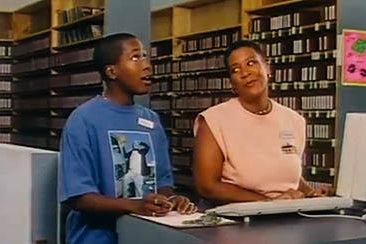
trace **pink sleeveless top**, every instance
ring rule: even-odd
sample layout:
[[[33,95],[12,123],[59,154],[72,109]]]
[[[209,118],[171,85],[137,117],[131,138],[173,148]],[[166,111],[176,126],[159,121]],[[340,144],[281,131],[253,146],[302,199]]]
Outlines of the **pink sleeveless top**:
[[[274,196],[291,188],[297,190],[301,174],[301,162],[305,144],[305,122],[304,118],[292,110],[279,104],[272,100],[273,108],[269,114],[263,115],[256,115],[244,109],[236,97],[228,101],[210,108],[197,115],[204,118],[222,152],[224,159],[222,177],[222,181],[237,185],[243,188],[259,192],[268,196]],[[194,127],[195,135],[199,125],[199,121],[197,116]]]

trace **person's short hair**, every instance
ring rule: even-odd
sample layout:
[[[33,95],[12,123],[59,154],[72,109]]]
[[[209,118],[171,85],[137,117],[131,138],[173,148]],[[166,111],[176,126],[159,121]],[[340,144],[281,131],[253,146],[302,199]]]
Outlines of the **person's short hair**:
[[[137,37],[129,33],[116,33],[118,34],[113,34],[105,37],[98,41],[95,47],[93,55],[93,59],[97,69],[101,75],[102,79],[107,82],[110,80],[107,76],[105,71],[107,65],[112,65],[117,63],[119,58],[122,53],[122,43],[127,40],[137,38]]]
[[[259,55],[265,60],[266,59],[266,55],[265,54],[261,48],[260,45],[252,41],[243,39],[232,43],[226,50],[224,56],[224,63],[227,70],[229,71],[229,58],[232,52],[240,48],[246,47],[251,48]]]

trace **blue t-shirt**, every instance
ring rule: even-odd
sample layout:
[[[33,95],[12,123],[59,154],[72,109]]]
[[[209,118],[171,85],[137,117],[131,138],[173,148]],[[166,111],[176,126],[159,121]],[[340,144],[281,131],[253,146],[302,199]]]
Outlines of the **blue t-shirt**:
[[[141,197],[149,193],[155,192],[157,188],[173,185],[171,169],[168,151],[168,144],[164,130],[156,113],[139,105],[125,106],[118,105],[100,96],[96,96],[73,111],[68,120],[63,131],[60,150],[61,154],[59,176],[59,193],[60,201],[63,202],[73,197],[89,193],[96,193],[110,197]],[[107,216],[81,212],[72,210],[67,217],[66,226],[66,242],[71,244],[75,243],[80,244],[86,243],[111,244],[117,243],[117,236],[115,230],[116,216]]]

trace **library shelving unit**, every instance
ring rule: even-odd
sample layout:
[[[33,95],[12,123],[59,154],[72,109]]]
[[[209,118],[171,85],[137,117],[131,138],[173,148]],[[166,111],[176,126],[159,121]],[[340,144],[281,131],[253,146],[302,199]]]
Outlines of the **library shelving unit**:
[[[248,16],[241,14],[243,9],[242,1],[238,0],[214,1],[200,0],[177,5],[168,8],[152,11],[151,28],[151,56],[153,71],[156,81],[152,90],[150,101],[151,108],[158,112],[165,127],[170,141],[170,151],[174,175],[175,185],[178,191],[190,194],[194,192],[191,166],[193,139],[193,127],[194,119],[200,111],[226,100],[231,97],[231,87],[224,68],[223,55],[226,47],[232,42],[240,39],[243,31],[247,29],[241,24]]]
[[[52,3],[51,15],[52,37],[51,45],[52,55],[52,74],[49,85],[50,93],[50,130],[49,147],[53,149],[58,149],[60,134],[68,116],[73,109],[79,105],[102,91],[102,83],[100,75],[96,70],[93,64],[93,54],[95,42],[103,36],[104,14],[104,0],[85,1],[83,0],[70,1],[54,0]]]
[[[278,1],[255,8],[247,9],[246,13],[250,16],[249,38],[260,43],[265,51],[271,65],[273,77],[269,85],[272,98],[284,105],[297,111],[307,119],[306,133],[307,137],[307,144],[303,166],[304,176],[309,182],[334,184],[336,169],[335,161],[336,137],[336,124],[337,108],[336,95],[337,73],[336,69],[337,47],[337,23],[336,0],[319,1],[315,0],[306,1],[292,0],[290,1]]]
[[[12,76],[11,71],[12,61],[11,57],[12,53],[12,43],[11,18],[12,14],[0,12],[0,143],[10,143],[11,133],[11,117],[12,113],[11,108],[12,104],[11,103],[11,84]]]
[[[57,0],[39,0],[12,13],[12,30],[14,42],[12,55],[14,60],[13,69],[12,96],[14,100],[12,108],[13,113],[12,122],[12,143],[57,150],[59,146],[60,135],[67,118],[73,109],[96,94],[100,94],[103,88],[101,78],[93,63],[93,53],[95,44],[104,35],[126,30],[133,33],[136,27],[131,24],[121,24],[121,13],[127,12],[134,7],[141,10],[139,14],[146,17],[146,13],[139,8],[149,6],[149,1],[136,1],[133,6],[118,0],[75,0],[71,1]],[[139,23],[139,27],[146,27],[148,22]],[[0,22],[1,28],[4,22]]]
[[[48,86],[49,77],[51,73],[50,68],[50,0],[42,0],[24,7],[14,12],[12,21],[14,37],[14,45],[12,54],[14,62],[13,67],[13,80],[11,88],[13,97],[12,138],[12,143],[44,148],[48,148],[48,138],[49,134],[48,127],[49,122],[48,113],[48,101],[49,97]]]

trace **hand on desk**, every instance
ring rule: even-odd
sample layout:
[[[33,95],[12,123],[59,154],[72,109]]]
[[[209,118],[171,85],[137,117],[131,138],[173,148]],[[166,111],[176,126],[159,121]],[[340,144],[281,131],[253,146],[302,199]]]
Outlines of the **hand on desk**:
[[[305,197],[309,198],[312,197],[322,197],[329,196],[333,195],[334,191],[334,189],[330,187],[317,187],[319,188],[314,188],[306,193],[305,192]]]
[[[183,214],[192,214],[196,212],[197,210],[197,206],[193,203],[186,197],[178,195],[174,195],[168,198],[170,203],[172,203],[172,207],[171,210],[176,210],[178,213]]]
[[[132,200],[133,202],[132,212],[136,214],[150,216],[159,217],[167,215],[168,213],[172,209],[173,205],[168,199],[166,196],[159,194],[150,194],[148,195],[142,199],[134,200]]]
[[[282,193],[278,196],[276,196],[276,197],[272,199],[274,200],[278,200],[282,199],[280,200],[289,199],[298,199],[306,197],[304,196],[306,195],[302,192],[298,190],[297,190],[290,189]]]

